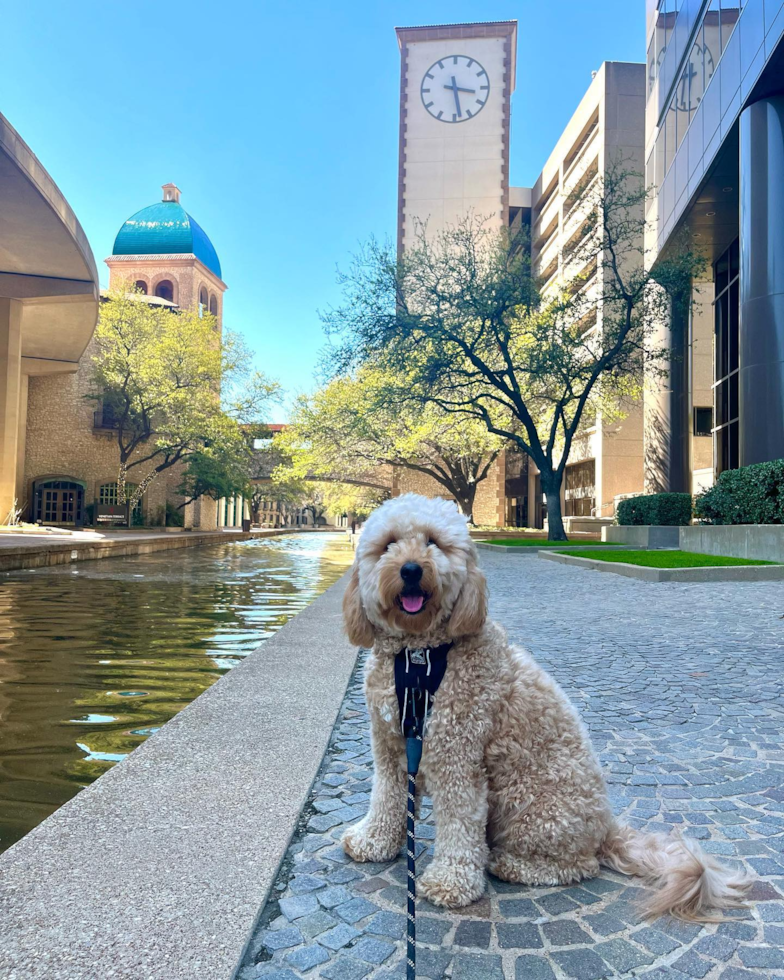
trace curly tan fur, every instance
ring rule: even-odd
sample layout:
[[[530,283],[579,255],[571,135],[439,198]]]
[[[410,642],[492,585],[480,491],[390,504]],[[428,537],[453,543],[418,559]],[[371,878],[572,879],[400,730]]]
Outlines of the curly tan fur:
[[[358,861],[392,860],[403,844],[405,828],[405,750],[400,731],[393,669],[394,657],[405,645],[422,648],[454,640],[425,739],[419,782],[432,800],[437,832],[434,858],[419,882],[420,892],[434,904],[461,908],[484,893],[486,868],[503,880],[533,885],[566,884],[597,875],[601,863],[624,873],[640,875],[657,888],[646,911],[652,915],[667,912],[686,918],[709,918],[709,910],[740,905],[747,882],[723,868],[693,842],[640,833],[613,820],[600,767],[584,725],[563,691],[526,651],[512,646],[499,626],[486,620],[486,587],[465,522],[451,503],[410,494],[387,502],[372,515],[362,532],[344,605],[347,629],[353,642],[372,647],[365,678],[375,766],[373,791],[368,816],[345,832],[342,842],[348,854]],[[421,565],[424,607],[413,616],[401,607],[401,567],[409,561]]]

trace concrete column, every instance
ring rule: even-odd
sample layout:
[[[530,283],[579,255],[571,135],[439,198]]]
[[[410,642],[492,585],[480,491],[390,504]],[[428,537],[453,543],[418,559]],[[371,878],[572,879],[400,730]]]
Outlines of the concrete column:
[[[20,302],[0,297],[0,523],[4,523],[16,500],[18,457],[18,437],[20,422],[20,408],[21,380],[22,308]]]
[[[22,374],[20,380],[19,413],[17,444],[16,496],[19,508],[24,506],[26,513],[31,503],[27,498],[28,489],[25,485],[25,470],[26,432],[27,417],[29,380],[28,375]]]
[[[741,466],[784,458],[784,95],[777,95],[752,104],[740,116],[740,300],[739,345],[739,460]]]

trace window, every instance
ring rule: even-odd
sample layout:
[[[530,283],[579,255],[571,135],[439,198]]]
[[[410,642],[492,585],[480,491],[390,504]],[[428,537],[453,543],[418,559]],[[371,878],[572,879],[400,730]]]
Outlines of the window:
[[[717,477],[723,470],[737,468],[739,464],[739,430],[738,397],[739,361],[738,345],[739,337],[738,325],[739,315],[739,242],[737,239],[714,265],[715,296],[714,303],[714,421],[713,425],[714,445],[714,464]]]
[[[216,295],[214,293],[210,295],[209,306],[209,311],[212,315],[217,317],[218,313],[218,303]]]
[[[566,466],[565,473],[565,516],[592,516],[595,508],[595,460],[587,460],[576,464]]]
[[[208,296],[206,288],[202,286],[199,292],[199,316],[203,315],[203,313],[207,311],[208,307]]]
[[[172,281],[168,279],[159,281],[155,288],[155,296],[161,298],[170,302],[174,302],[174,289]]]
[[[118,501],[117,486],[116,481],[100,485],[98,503],[102,505],[116,505]],[[132,513],[131,524],[140,525],[143,519],[142,512],[142,500],[140,499],[135,503]],[[126,481],[126,499],[130,498],[134,491],[138,489],[138,485]]]
[[[148,291],[146,282],[142,280],[137,280],[134,284],[136,291],[146,296]]]
[[[706,407],[693,407],[693,435],[703,437],[712,435],[713,421],[713,408],[710,406]]]

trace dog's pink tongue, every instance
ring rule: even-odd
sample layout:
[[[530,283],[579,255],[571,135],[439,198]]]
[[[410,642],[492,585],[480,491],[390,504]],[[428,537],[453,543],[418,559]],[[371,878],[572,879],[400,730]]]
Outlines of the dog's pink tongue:
[[[416,596],[401,596],[401,602],[404,610],[409,613],[416,613],[422,608],[424,601],[424,597],[420,595]]]

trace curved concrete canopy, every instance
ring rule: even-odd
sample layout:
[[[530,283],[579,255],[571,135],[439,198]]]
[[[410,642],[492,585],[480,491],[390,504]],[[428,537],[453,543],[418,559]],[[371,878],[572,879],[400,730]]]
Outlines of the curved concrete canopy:
[[[92,335],[98,315],[98,276],[94,258],[85,234],[69,205],[45,169],[7,120],[0,113],[0,297],[22,302],[22,372],[32,374],[74,370]]]

